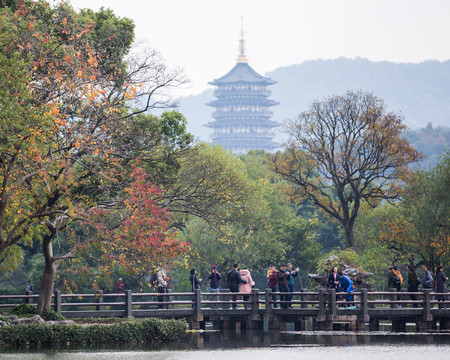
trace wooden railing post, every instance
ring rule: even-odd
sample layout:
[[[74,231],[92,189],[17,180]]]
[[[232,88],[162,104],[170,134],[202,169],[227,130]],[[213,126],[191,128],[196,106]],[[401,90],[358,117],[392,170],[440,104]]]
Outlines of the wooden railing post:
[[[325,290],[323,289],[319,289],[318,293],[319,311],[318,320],[320,321],[324,321],[326,317],[326,307],[325,294]]]
[[[218,295],[219,295],[219,300],[226,301],[230,301],[231,299],[230,290],[228,289],[221,289]],[[221,303],[220,308],[225,309],[229,309],[231,306],[231,304],[222,304]]]
[[[391,294],[389,296],[391,302],[390,307],[390,308],[394,308],[398,305],[393,302],[397,300],[396,299],[397,295]],[[395,288],[391,288],[390,287],[389,292],[396,292],[396,289]]]
[[[201,303],[201,290],[199,289],[195,289],[194,292],[194,313],[195,315],[199,315],[202,314]]]
[[[361,289],[360,301],[361,303],[361,309],[360,313],[364,321],[369,321],[368,300],[368,292],[366,288],[365,289]]]
[[[336,289],[332,288],[333,289],[328,289],[329,301],[329,311],[331,314],[332,315],[336,315],[337,311],[336,310]]]
[[[272,312],[272,304],[270,303],[272,296],[272,292],[271,288],[266,288],[265,291],[265,314],[271,314]]]
[[[166,305],[166,309],[172,309],[173,307],[172,300],[173,302],[173,296],[170,296],[166,297],[166,298],[169,303],[169,304]],[[167,293],[172,293],[172,289],[167,289]]]
[[[55,297],[54,300],[54,308],[55,312],[60,313],[61,313],[61,291],[58,290],[54,292]]]
[[[253,288],[251,294],[251,311],[252,315],[258,314],[259,306],[259,289]]]
[[[33,299],[32,297],[28,297],[27,299],[26,297],[25,303],[32,304],[33,304]],[[26,291],[26,295],[29,296],[33,295],[33,291]]]
[[[96,297],[95,301],[100,304],[103,303],[103,290],[97,290],[96,295]],[[99,305],[95,307],[97,311],[101,311],[103,310],[103,306]]]
[[[301,301],[307,301],[308,299],[308,295],[301,295],[300,297]],[[307,308],[308,306],[309,305],[305,303],[301,303],[301,308]],[[301,292],[303,293],[307,293],[307,289],[302,289]]]
[[[425,321],[430,321],[432,320],[431,313],[431,289],[423,289],[423,317]]]
[[[132,308],[132,291],[130,290],[125,290],[125,317],[133,317]]]

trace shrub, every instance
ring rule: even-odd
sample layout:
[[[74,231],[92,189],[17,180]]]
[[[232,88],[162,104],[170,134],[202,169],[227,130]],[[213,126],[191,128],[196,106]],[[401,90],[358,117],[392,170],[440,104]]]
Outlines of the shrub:
[[[73,345],[78,344],[109,344],[113,343],[150,342],[175,341],[180,340],[186,333],[186,320],[169,320],[163,319],[149,318],[144,320],[123,321],[119,323],[110,325],[105,325],[97,324],[89,326],[57,324],[53,325],[43,324],[15,325],[4,326],[0,328],[0,346],[7,346],[20,347],[27,346],[69,344]]]
[[[81,324],[111,324],[126,321],[131,321],[131,319],[127,319],[115,317],[85,317],[81,318],[72,318],[76,323]]]
[[[46,321],[57,321],[66,320],[66,318],[62,315],[51,309],[47,309],[42,315],[42,318]]]
[[[15,305],[11,311],[9,312],[13,315],[16,315],[20,317],[31,317],[35,315],[37,309],[35,305],[27,304],[28,303],[23,303],[21,304]]]

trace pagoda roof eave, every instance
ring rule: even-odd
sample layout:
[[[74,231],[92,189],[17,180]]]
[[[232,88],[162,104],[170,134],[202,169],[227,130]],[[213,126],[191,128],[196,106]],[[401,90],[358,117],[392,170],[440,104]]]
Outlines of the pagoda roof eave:
[[[208,83],[209,84],[219,86],[217,85],[223,84],[240,82],[255,83],[274,84],[277,82],[270,79],[259,74],[254,70],[250,66],[248,63],[237,63],[229,72],[220,78],[214,80]]]

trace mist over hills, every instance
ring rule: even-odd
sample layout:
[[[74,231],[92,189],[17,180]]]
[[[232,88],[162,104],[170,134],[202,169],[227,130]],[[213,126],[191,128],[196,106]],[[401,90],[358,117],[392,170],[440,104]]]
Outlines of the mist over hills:
[[[439,126],[445,127],[450,126],[450,62],[428,61],[419,64],[407,63],[375,62],[360,58],[354,59],[341,58],[334,60],[313,60],[304,62],[300,64],[276,69],[264,75],[276,81],[275,85],[269,87],[273,94],[270,98],[281,103],[272,108],[274,115],[272,120],[282,123],[286,119],[291,119],[301,112],[306,111],[311,103],[315,100],[322,100],[326,97],[341,94],[348,90],[361,90],[369,91],[384,100],[388,110],[402,114],[408,127],[413,130],[426,127],[427,123],[432,123],[434,127]],[[188,121],[188,130],[202,141],[209,141],[209,135],[213,130],[202,126],[212,119],[211,114],[214,109],[204,104],[214,99],[212,88],[200,94],[178,99],[179,111],[185,115]],[[231,69],[218,69],[217,79]]]

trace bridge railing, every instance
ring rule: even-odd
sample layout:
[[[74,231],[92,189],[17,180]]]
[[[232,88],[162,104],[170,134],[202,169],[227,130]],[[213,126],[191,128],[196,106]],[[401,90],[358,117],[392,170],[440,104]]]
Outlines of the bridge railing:
[[[320,290],[316,292],[305,291],[289,293],[272,292],[270,288],[261,293],[258,289],[253,289],[251,293],[231,293],[222,289],[220,293],[195,291],[194,293],[189,292],[171,293],[133,293],[129,290],[119,294],[105,294],[101,292],[86,294],[63,294],[58,291],[52,296],[52,307],[56,312],[71,316],[131,316],[138,310],[150,311],[163,309],[171,311],[182,310],[190,310],[198,314],[207,310],[213,310],[218,312],[232,308],[234,305],[245,308],[253,313],[257,313],[261,310],[267,313],[276,312],[290,308],[294,311],[320,315],[334,314],[351,306],[355,313],[366,315],[370,312],[387,310],[398,307],[421,308],[424,315],[428,316],[433,312],[439,311],[433,307],[443,306],[449,308],[450,298],[444,296],[444,301],[439,301],[435,298],[444,295],[426,290],[419,292],[399,292],[395,291],[379,292],[369,292],[365,289],[354,293],[354,299],[350,301],[345,300],[346,293],[338,293],[333,289]],[[10,309],[19,302],[34,304],[39,296],[30,292],[25,295],[0,295],[0,309]],[[289,295],[288,299],[280,300],[280,296],[284,296]],[[232,301],[235,295],[237,301]]]

